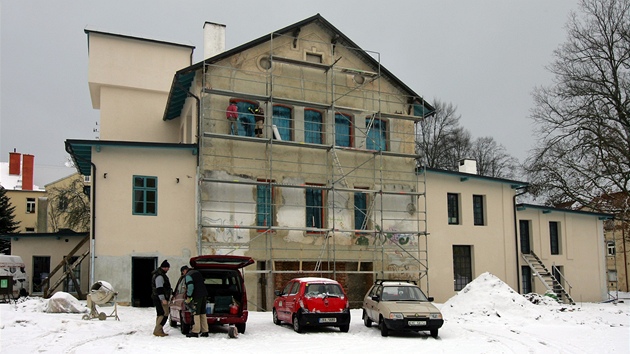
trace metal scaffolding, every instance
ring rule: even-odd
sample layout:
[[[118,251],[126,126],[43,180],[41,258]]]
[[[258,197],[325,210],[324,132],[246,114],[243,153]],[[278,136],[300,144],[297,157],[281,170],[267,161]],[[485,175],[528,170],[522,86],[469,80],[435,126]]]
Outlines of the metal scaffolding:
[[[241,254],[253,256],[258,262],[257,274],[268,282],[267,294],[286,276],[301,274],[324,276],[352,283],[371,283],[375,278],[415,279],[428,293],[428,270],[425,180],[423,169],[418,169],[415,145],[417,124],[426,115],[422,98],[411,96],[381,71],[380,54],[330,43],[271,33],[268,43],[249,49],[247,54],[221,62],[204,64],[201,83],[201,111],[199,211],[200,254]],[[247,109],[259,105],[266,111],[262,138],[252,134],[255,117]],[[239,110],[238,131],[232,134],[225,113],[229,102],[236,102]],[[264,300],[257,305],[265,309]]]

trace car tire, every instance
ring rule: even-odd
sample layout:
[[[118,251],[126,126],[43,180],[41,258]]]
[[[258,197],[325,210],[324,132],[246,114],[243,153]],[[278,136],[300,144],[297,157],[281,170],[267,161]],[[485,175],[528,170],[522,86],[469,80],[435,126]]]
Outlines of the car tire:
[[[431,337],[436,338],[438,337],[438,329],[431,329],[430,332]]]
[[[235,324],[236,330],[237,328],[238,333],[243,334],[245,333],[246,327],[246,323],[238,323],[240,324]]]
[[[185,335],[189,333],[190,331],[190,325],[183,322],[183,320],[184,318],[182,313],[180,311],[180,325],[181,333]]]
[[[379,325],[379,327],[381,332],[381,336],[386,337],[389,335],[389,331],[386,325],[385,324],[384,319],[381,318]]]
[[[292,322],[294,331],[298,333],[302,333],[303,331],[303,326],[300,325],[297,314],[292,317]]]
[[[340,333],[341,332],[345,333],[349,332],[349,327],[351,326],[347,325],[341,325],[343,326],[339,326]]]
[[[372,325],[372,321],[367,314],[367,313],[364,309],[363,311],[363,317],[364,325],[367,327],[371,327]]]
[[[273,323],[277,325],[281,325],[282,321],[278,319],[278,317],[276,309],[275,308],[272,310],[273,322]]]

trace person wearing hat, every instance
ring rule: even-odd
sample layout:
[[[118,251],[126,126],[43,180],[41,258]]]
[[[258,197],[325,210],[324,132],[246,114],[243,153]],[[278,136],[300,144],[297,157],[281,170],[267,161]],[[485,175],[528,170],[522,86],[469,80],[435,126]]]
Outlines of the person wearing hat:
[[[168,302],[172,293],[172,288],[167,273],[171,265],[165,259],[156,270],[152,272],[152,299],[156,310],[157,316],[153,333],[156,336],[162,337],[169,335],[164,332],[163,327],[166,323],[168,318],[169,310]]]
[[[185,280],[187,288],[187,296],[186,303],[192,308],[193,314],[193,327],[186,337],[199,337],[201,332],[201,337],[208,337],[208,325],[206,313],[206,308],[208,293],[204,283],[204,279],[201,273],[185,265],[181,267],[181,275],[185,276]]]

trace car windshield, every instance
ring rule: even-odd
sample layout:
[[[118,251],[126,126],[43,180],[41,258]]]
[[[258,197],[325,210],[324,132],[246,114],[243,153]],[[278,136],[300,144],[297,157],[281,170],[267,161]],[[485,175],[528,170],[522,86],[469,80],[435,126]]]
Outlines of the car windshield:
[[[319,284],[308,284],[306,288],[306,296],[321,296],[340,297],[344,294],[340,286],[336,284]]]
[[[382,297],[382,301],[428,301],[426,297],[422,291],[418,287],[412,286],[386,286],[383,288]]]

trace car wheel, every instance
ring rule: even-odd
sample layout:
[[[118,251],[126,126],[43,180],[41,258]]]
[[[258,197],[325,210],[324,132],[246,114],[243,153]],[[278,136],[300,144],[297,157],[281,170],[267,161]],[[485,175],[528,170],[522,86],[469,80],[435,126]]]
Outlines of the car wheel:
[[[238,333],[242,333],[241,334],[245,333],[246,327],[246,323],[241,323],[243,324],[235,324],[235,326],[238,331]]]
[[[372,321],[367,314],[367,313],[364,309],[363,311],[363,315],[364,325],[367,327],[371,327],[372,325]]]
[[[181,333],[185,335],[189,333],[190,331],[190,327],[192,327],[188,324],[184,323],[183,319],[184,319],[183,315],[180,311],[180,325]]]
[[[339,326],[339,330],[344,333],[350,332],[349,331],[349,325],[341,325],[343,326]]]
[[[438,337],[438,329],[431,329],[430,332],[431,337],[436,338]]]
[[[297,314],[296,316],[295,314],[292,319],[293,324],[293,328],[295,332],[300,333],[302,333],[303,329],[304,328],[300,325]]]
[[[281,320],[278,319],[278,317],[276,309],[274,308],[272,311],[273,319],[273,323],[277,325],[279,325],[281,324]]]
[[[387,337],[389,335],[389,331],[386,325],[385,324],[384,319],[381,318],[379,325],[381,333],[381,334],[383,337]]]

